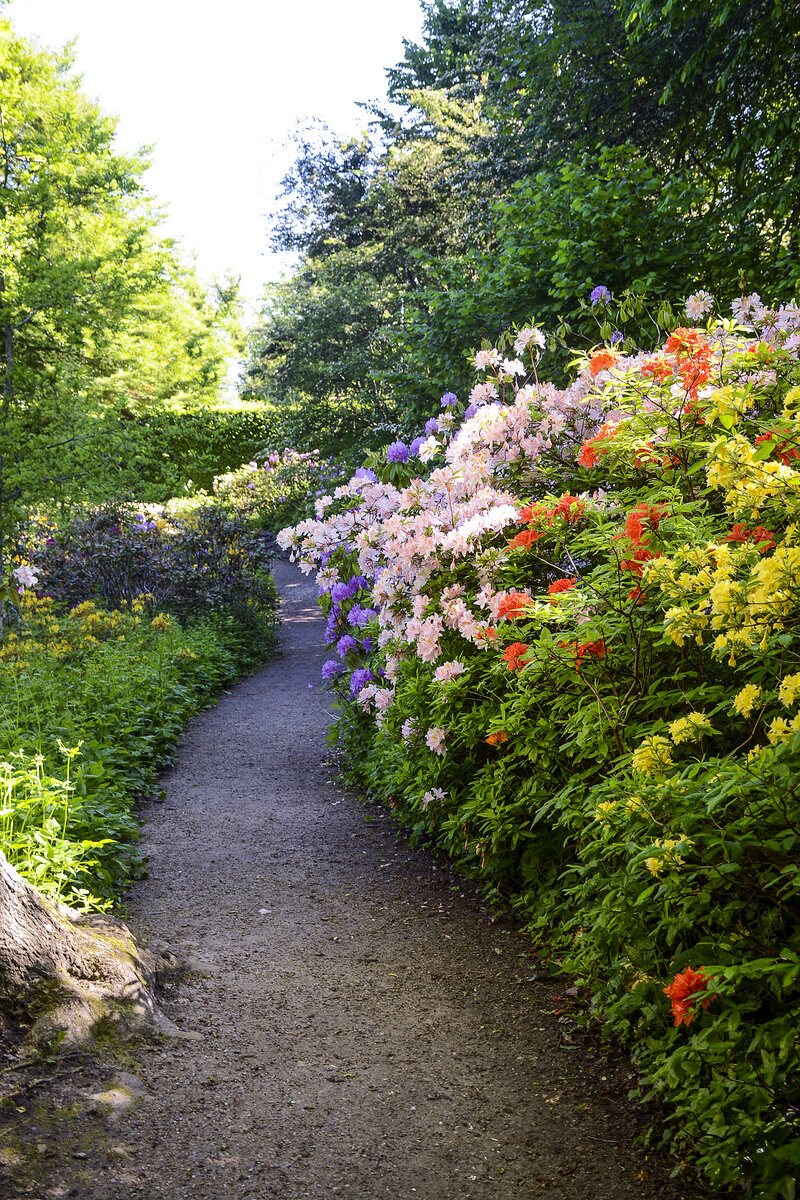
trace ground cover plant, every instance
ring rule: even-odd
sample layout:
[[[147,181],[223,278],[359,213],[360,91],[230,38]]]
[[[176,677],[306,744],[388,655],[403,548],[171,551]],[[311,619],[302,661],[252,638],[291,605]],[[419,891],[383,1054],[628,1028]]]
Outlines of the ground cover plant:
[[[587,1012],[628,1043],[641,1072],[641,1091],[669,1104],[668,1135],[679,1154],[696,1159],[715,1186],[738,1184],[751,1195],[793,1198],[800,1159],[797,1030],[800,1016],[798,906],[800,694],[800,308],[766,307],[756,294],[737,299],[730,318],[713,317],[713,297],[701,291],[688,297],[684,320],[647,351],[609,325],[602,344],[576,362],[572,382],[561,388],[541,379],[545,336],[534,326],[516,329],[474,355],[479,378],[466,406],[450,392],[413,446],[398,441],[318,503],[317,515],[278,536],[306,571],[316,569],[333,655],[322,673],[339,692],[338,734],[354,776],[420,838],[429,839],[513,898],[533,935],[545,939],[588,998]],[[599,284],[588,303],[606,309],[613,297]]]
[[[134,509],[114,507],[74,518],[63,530],[33,522],[19,548],[26,560],[14,568],[7,591],[10,623],[0,653],[0,691],[4,699],[0,730],[0,848],[13,866],[42,892],[83,909],[107,908],[143,867],[135,851],[138,823],[135,810],[172,754],[185,722],[227,683],[262,660],[271,647],[277,605],[265,545],[241,521],[216,510],[198,509],[182,520],[151,517]]]

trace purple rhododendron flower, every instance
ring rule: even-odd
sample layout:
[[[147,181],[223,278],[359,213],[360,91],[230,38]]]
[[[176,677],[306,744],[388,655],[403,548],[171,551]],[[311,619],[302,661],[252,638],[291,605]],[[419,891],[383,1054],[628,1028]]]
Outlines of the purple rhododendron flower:
[[[354,604],[347,615],[348,622],[351,626],[360,628],[366,625],[371,619],[377,615],[375,610],[371,608],[363,608],[358,604]]]
[[[440,401],[440,406],[443,408],[454,406],[458,404],[458,397],[453,393],[448,391],[443,394]]]
[[[373,483],[378,483],[377,475],[371,469],[364,467],[359,467],[355,472],[353,478],[359,480],[363,479]]]
[[[624,340],[624,335],[622,331],[618,330],[612,333],[611,338],[611,344],[616,345]]]
[[[599,285],[594,288],[590,294],[590,301],[592,304],[603,303],[608,303],[611,299],[611,294],[608,288],[604,285]]]
[[[470,404],[465,411],[464,417],[466,421],[467,420],[474,416],[477,411],[477,406],[473,404]]]
[[[439,424],[436,418],[430,418],[425,425],[425,433],[429,436],[436,434],[439,430]]]
[[[338,582],[330,589],[330,594],[334,604],[340,604],[350,597],[352,594],[349,583]]]
[[[335,612],[331,612],[328,617],[326,628],[325,638],[326,644],[330,644],[336,640],[337,636],[337,621]]]
[[[426,440],[424,437],[419,436],[412,441],[409,448],[409,455],[413,457],[417,456],[420,448]]]
[[[369,636],[363,638],[363,648],[366,653],[370,652],[372,648],[372,640]],[[381,672],[379,668],[379,673],[382,674],[382,670]]]
[[[409,451],[407,445],[403,442],[399,440],[390,444],[386,452],[387,461],[391,463],[403,463],[407,461],[409,456]]]
[[[350,634],[345,634],[338,640],[336,648],[340,657],[344,657],[348,652],[359,649],[359,643]]]
[[[343,672],[343,665],[336,660],[331,659],[326,661],[323,665],[321,671],[322,678],[327,681],[336,677]]]
[[[375,676],[368,668],[358,668],[353,672],[350,682],[350,693],[351,697],[356,696],[361,689],[374,680]]]

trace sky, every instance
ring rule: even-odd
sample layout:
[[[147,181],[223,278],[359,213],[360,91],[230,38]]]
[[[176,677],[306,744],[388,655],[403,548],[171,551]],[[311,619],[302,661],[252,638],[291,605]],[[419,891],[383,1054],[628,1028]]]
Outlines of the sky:
[[[250,317],[254,314],[265,283],[277,279],[291,260],[268,252],[267,216],[274,208],[280,180],[292,161],[283,143],[298,121],[317,116],[342,135],[362,131],[368,119],[356,102],[380,98],[385,94],[385,71],[403,57],[403,39],[418,42],[423,19],[419,0],[213,0],[15,0],[1,11],[19,32],[55,49],[76,38],[76,64],[86,92],[98,101],[105,112],[119,116],[118,143],[123,153],[151,145],[153,165],[146,186],[169,211],[163,232],[180,238],[205,281],[228,270],[240,275]]]

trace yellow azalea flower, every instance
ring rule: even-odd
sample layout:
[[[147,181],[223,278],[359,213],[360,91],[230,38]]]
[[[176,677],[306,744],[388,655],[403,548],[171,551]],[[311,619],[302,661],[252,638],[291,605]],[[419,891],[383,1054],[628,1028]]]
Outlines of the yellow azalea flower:
[[[617,802],[613,801],[599,802],[595,814],[594,819],[604,821],[602,822],[607,823],[609,815],[617,808]]]
[[[754,684],[747,684],[737,693],[732,702],[732,706],[735,712],[745,717],[749,717],[758,704],[762,691],[761,686]]]
[[[798,713],[792,721],[779,717],[774,718],[767,733],[768,740],[772,746],[776,745],[780,742],[786,741],[792,738],[800,729],[800,713]]]
[[[703,713],[694,712],[672,722],[668,728],[671,739],[676,745],[686,742],[700,741],[705,733],[715,732],[710,723]]]
[[[800,693],[800,673],[795,673],[784,677],[780,684],[778,695],[781,703],[785,706],[788,707],[795,703]]]
[[[672,765],[672,747],[667,739],[659,735],[653,735],[645,740],[634,752],[632,756],[632,765],[634,769],[650,776],[656,776],[663,775],[668,767]]]

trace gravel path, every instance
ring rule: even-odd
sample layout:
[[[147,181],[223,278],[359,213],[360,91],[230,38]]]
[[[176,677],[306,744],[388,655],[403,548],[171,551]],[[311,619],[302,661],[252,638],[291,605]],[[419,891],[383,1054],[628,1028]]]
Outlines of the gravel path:
[[[326,750],[327,696],[317,688],[325,648],[315,586],[285,562],[274,569],[284,598],[281,656],[190,724],[177,764],[161,779],[166,798],[148,809],[143,849],[150,859],[150,875],[129,897],[130,925],[193,959],[198,971],[169,992],[163,1007],[181,1029],[197,1036],[137,1050],[120,1081],[143,1098],[126,1111],[99,1101],[61,1120],[57,1181],[32,1183],[3,1195],[126,1200],[236,1197],[374,1200],[487,1200],[546,1196],[566,1200],[695,1196],[631,1145],[641,1119],[624,1098],[632,1080],[623,1059],[612,1063],[570,1026],[562,981],[534,980],[530,943],[484,913],[476,896],[441,862],[398,841],[387,818],[340,791]]]

